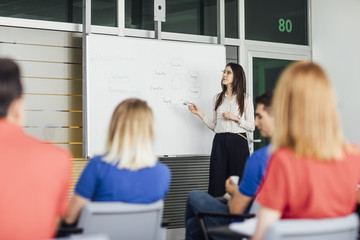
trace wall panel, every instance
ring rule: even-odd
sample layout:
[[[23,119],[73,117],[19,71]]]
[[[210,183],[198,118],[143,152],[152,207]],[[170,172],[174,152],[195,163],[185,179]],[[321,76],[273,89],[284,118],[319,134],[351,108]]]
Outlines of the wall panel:
[[[10,27],[0,27],[0,37],[1,35],[0,41],[3,42],[13,43],[25,45],[36,45],[59,46],[65,46],[71,48],[77,48],[81,49],[82,46],[81,33],[70,33],[58,31],[39,30],[33,29],[20,28]]]
[[[58,126],[62,127],[73,126],[82,126],[82,113],[80,112],[76,112],[44,111],[25,111],[25,126],[28,127],[47,127]]]
[[[23,77],[22,79],[24,87],[24,92],[26,93],[37,94],[35,93],[42,94],[51,94],[76,95],[82,95],[82,81],[80,80],[71,80],[39,78],[29,78]]]
[[[54,143],[81,143],[82,141],[82,128],[48,128],[26,127],[25,130],[27,133],[38,138],[43,139],[49,142]]]
[[[71,151],[73,155],[73,173],[72,186],[76,183],[77,179],[87,162],[87,159],[82,159],[82,64],[82,45],[81,34],[56,31],[40,30],[10,27],[0,27],[0,57],[11,57],[20,65],[22,73],[22,79],[24,86],[25,108],[25,120],[24,129],[28,134],[57,145]]]
[[[25,61],[25,60],[29,61],[33,60],[34,61],[39,61],[61,63],[70,63],[74,64],[76,63],[81,65],[82,60],[81,49],[77,48],[71,48],[69,51],[69,47],[63,46],[58,46],[40,45],[30,44],[32,45],[27,44],[7,43],[8,44],[3,44],[2,53],[5,56],[11,56],[12,58]]]
[[[54,62],[33,61],[21,60],[17,60],[22,69],[22,77],[35,78],[45,78],[60,79],[77,80],[82,79],[82,68],[81,64],[64,63]],[[36,52],[33,53],[36,54]]]
[[[82,95],[79,94],[75,95],[60,94],[56,95],[52,94],[41,94],[43,93],[30,94],[24,93],[25,101],[25,106],[26,110],[43,110],[66,111],[82,111]]]

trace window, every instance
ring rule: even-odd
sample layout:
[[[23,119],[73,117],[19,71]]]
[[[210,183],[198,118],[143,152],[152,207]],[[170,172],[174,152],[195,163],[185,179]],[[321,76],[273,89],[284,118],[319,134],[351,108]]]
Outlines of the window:
[[[245,0],[245,38],[249,40],[254,40],[275,42],[305,45],[308,45],[308,30],[307,23],[308,25],[307,16],[307,0],[274,0],[270,1],[266,0]]]
[[[193,34],[199,35],[216,36],[217,34],[217,0],[166,0],[166,21],[163,25],[163,31],[170,32]]]
[[[225,36],[228,38],[237,38],[240,36],[239,35],[238,31],[239,27],[238,0],[226,0],[225,3]]]
[[[14,0],[10,1],[6,0],[0,0],[0,16],[5,17],[9,17],[30,19],[52,21],[59,22],[78,23],[82,23],[82,0],[25,0],[27,1],[19,0]],[[116,26],[117,24],[116,18],[117,14],[116,0],[92,0],[92,24],[106,26]]]
[[[54,0],[14,0],[10,1],[6,0],[0,0],[0,16],[7,17],[21,18],[30,19],[42,20],[64,22],[72,22],[79,23],[81,20],[81,9],[82,4],[81,0],[64,0],[60,1]]]
[[[166,22],[162,23],[162,31],[169,32],[189,34],[211,36],[217,36],[217,0],[166,0]],[[125,0],[125,27],[127,28],[149,30],[154,30],[154,2],[145,0]],[[237,0],[225,0],[225,23],[226,37],[233,38],[238,38],[238,7]]]
[[[150,30],[154,30],[154,2],[153,0],[149,1],[145,0],[125,0],[125,27],[128,28],[137,29]]]

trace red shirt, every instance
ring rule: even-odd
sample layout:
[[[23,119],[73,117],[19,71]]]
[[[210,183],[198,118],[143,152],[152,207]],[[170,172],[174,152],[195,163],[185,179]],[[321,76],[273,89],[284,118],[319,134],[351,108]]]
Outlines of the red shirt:
[[[13,240],[22,239],[45,239],[53,237],[56,229],[56,219],[67,212],[68,200],[68,194],[70,183],[70,161],[71,156],[68,152],[53,145],[38,140],[25,134],[22,129],[18,126],[8,122],[4,119],[0,119],[0,228],[0,239],[5,240],[9,239]]]
[[[356,206],[357,200],[357,186],[360,182],[360,155],[347,153],[342,161],[320,162],[312,158],[295,157],[293,151],[282,148],[275,152],[271,158],[268,171],[263,184],[258,195],[258,200],[261,205],[282,212],[282,218],[321,218],[345,216],[353,212]]]

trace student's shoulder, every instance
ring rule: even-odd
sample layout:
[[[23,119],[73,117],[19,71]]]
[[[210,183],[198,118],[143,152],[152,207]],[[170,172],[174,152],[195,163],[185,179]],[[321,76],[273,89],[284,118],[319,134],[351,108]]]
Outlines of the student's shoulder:
[[[167,174],[171,174],[171,170],[170,169],[166,164],[162,163],[159,161],[158,161],[155,166],[155,167],[159,172],[163,172]]]
[[[25,141],[22,141],[22,144],[26,144],[23,149],[25,149],[26,153],[24,153],[27,158],[32,160],[36,166],[40,165],[46,171],[51,172],[64,173],[64,176],[67,176],[68,173],[70,173],[72,154],[67,150],[52,143],[40,140],[31,136],[27,135]]]
[[[344,153],[345,151],[345,154],[357,156],[360,156],[360,149],[358,145],[357,147],[357,145],[353,143],[348,143],[350,144],[346,144],[344,148],[345,149]]]
[[[264,159],[268,159],[270,155],[270,146],[268,145],[255,151],[253,153],[251,156],[252,159],[258,159],[262,160]]]
[[[344,155],[344,159],[349,159],[354,161],[358,164],[360,165],[360,148],[355,144],[354,144],[350,143],[352,144],[347,144],[345,147]]]
[[[294,153],[294,151],[288,148],[282,147],[280,148],[275,151],[274,151],[273,155],[275,158],[275,156],[282,159],[287,157],[291,157],[291,158],[295,156]]]
[[[295,157],[294,151],[290,149],[286,148],[280,148],[273,152],[271,158],[271,160],[270,161],[272,165],[276,165],[278,166],[280,165],[286,167],[292,167],[293,161],[291,161],[300,157]]]
[[[102,159],[107,155],[103,154],[101,155],[96,155],[90,158],[89,163],[96,165],[102,165],[109,164]]]
[[[268,145],[266,146],[265,146],[253,152],[253,155],[263,155],[264,154],[269,150],[270,146]]]
[[[37,139],[37,138],[27,135],[27,137],[34,151],[36,151],[44,155],[51,156],[53,160],[54,159],[64,159],[68,160],[72,158],[72,154],[67,150],[61,147],[49,142]]]
[[[166,164],[162,163],[159,161],[157,161],[155,165],[156,168],[163,169],[168,169],[169,171],[169,168]]]

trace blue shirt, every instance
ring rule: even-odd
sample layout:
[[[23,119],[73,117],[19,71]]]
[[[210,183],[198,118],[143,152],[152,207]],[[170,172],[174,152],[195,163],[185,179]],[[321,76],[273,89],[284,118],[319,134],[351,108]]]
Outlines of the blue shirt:
[[[161,199],[164,199],[169,189],[171,177],[171,172],[167,166],[159,162],[158,161],[154,167],[149,167],[137,170],[122,169],[118,169],[116,165],[110,164],[101,160],[103,156],[97,156],[90,160],[83,172],[76,186],[75,193],[92,201],[120,201],[130,203],[151,203]]]
[[[243,177],[239,186],[239,191],[244,195],[250,197],[254,197],[256,194],[259,186],[265,174],[268,163],[270,158],[269,152],[270,144],[256,151],[247,159],[244,171]]]

